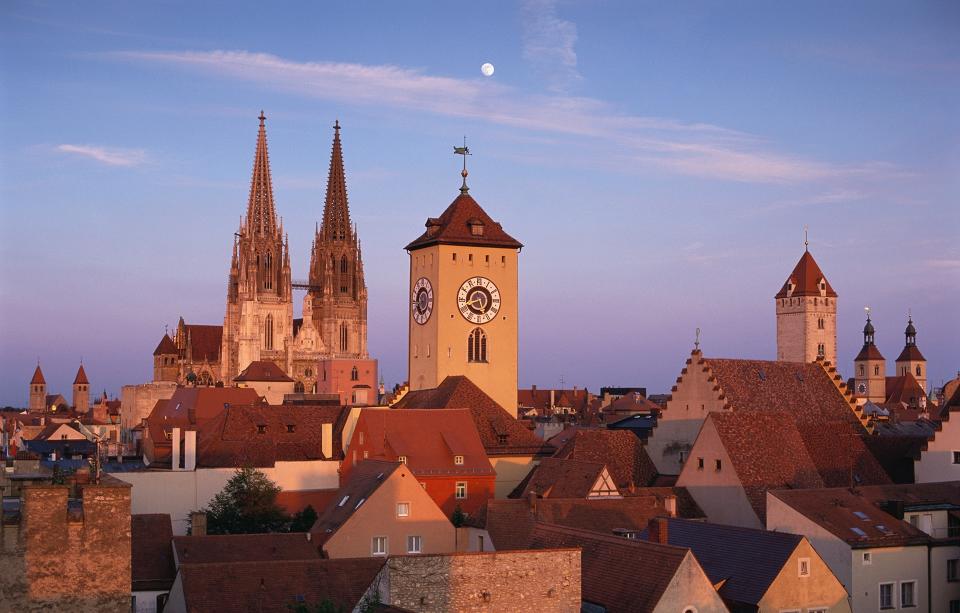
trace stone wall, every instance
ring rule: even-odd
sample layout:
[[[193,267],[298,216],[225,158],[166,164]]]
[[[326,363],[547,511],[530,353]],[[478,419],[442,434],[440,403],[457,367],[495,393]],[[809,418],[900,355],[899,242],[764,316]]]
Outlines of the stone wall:
[[[581,605],[581,562],[579,549],[555,549],[547,550],[486,553],[462,553],[449,555],[395,556],[389,559],[380,579],[381,601],[414,612],[458,611],[463,612],[579,612]]]
[[[102,612],[127,612],[130,607],[131,571],[130,486],[105,475],[100,485],[80,485],[77,492],[69,485],[34,485],[23,488],[19,524],[3,525],[0,553],[0,609],[22,612],[60,610]],[[67,502],[76,493],[79,500]]]

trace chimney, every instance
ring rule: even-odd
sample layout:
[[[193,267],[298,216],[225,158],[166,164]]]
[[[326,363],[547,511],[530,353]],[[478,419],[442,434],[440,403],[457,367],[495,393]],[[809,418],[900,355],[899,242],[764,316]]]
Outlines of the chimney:
[[[664,507],[670,517],[674,518],[677,517],[677,499],[675,495],[668,495],[664,497]]]
[[[180,428],[174,426],[171,433],[171,441],[172,445],[171,452],[171,470],[181,470],[181,463],[180,459],[181,455],[180,451],[181,447]]]
[[[528,494],[527,498],[529,507],[531,513],[536,514],[537,506],[537,501],[538,497],[535,491],[531,490]]]
[[[550,409],[552,410],[555,406],[555,390],[551,388],[550,393]]]
[[[197,457],[196,448],[196,444],[197,432],[194,430],[188,430],[184,432],[184,469],[190,471],[195,470]]]
[[[669,544],[668,537],[668,520],[663,517],[656,517],[651,519],[648,525],[648,539],[650,542],[662,544]]]
[[[321,450],[325,459],[331,459],[333,452],[333,435],[332,431],[333,427],[333,423],[323,423],[321,426]]]
[[[207,516],[205,512],[199,511],[194,511],[189,514],[191,525],[191,536],[207,536]]]

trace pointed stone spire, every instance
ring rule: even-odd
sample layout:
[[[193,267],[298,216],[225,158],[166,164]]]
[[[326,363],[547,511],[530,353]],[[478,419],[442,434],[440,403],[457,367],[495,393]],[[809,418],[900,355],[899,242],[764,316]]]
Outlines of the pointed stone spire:
[[[345,241],[351,238],[352,234],[344,167],[340,137],[340,127],[338,119],[333,127],[335,131],[330,162],[322,228],[321,232],[324,239],[328,241],[338,240]]]
[[[39,362],[38,363],[32,378],[30,382],[31,385],[40,385],[46,383]]]
[[[246,222],[248,226],[248,232],[252,235],[263,235],[272,236],[276,231],[276,217],[273,197],[265,127],[265,116],[262,110],[259,117],[260,122],[254,162]]]
[[[74,385],[83,384],[90,384],[86,374],[82,364],[82,362],[77,373],[74,381]]]

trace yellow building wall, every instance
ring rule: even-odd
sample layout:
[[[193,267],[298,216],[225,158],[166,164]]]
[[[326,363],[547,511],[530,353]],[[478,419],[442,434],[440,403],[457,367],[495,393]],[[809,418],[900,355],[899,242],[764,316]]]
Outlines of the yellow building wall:
[[[846,590],[828,566],[813,548],[805,537],[794,551],[760,602],[759,613],[778,613],[785,610],[793,610],[824,609],[832,613],[849,613],[851,610]],[[799,577],[799,562],[800,558],[809,558],[810,570],[809,576]]]
[[[518,251],[514,249],[447,245],[435,245],[410,252],[410,277],[408,289],[408,304],[412,304],[412,290],[418,279],[424,276],[431,282],[434,298],[432,315],[425,324],[417,324],[408,306],[409,332],[409,382],[411,390],[436,388],[446,376],[465,375],[512,415],[516,416],[517,409],[518,315]],[[495,318],[484,324],[469,322],[459,313],[457,295],[462,283],[473,277],[485,277],[497,285],[501,298],[500,309]],[[479,326],[487,336],[487,362],[469,362],[467,350],[469,333]]]
[[[509,495],[539,462],[535,460],[533,456],[525,455],[523,456],[492,456],[488,458],[496,473],[494,498],[503,499]]]

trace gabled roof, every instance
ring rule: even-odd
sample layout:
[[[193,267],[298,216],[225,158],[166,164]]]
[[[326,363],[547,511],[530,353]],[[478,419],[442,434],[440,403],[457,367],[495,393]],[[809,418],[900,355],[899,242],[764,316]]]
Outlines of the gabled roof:
[[[520,249],[523,245],[504,231],[499,223],[492,220],[489,216],[469,194],[460,194],[438,218],[429,218],[426,223],[426,231],[419,237],[407,245],[404,249],[412,250],[438,244],[502,247]],[[482,236],[473,233],[471,226],[477,224],[482,226]]]
[[[346,482],[336,495],[334,501],[321,512],[316,522],[310,531],[319,547],[323,543],[352,517],[352,516],[397,470],[408,471],[401,463],[376,460],[363,460],[352,469]]]
[[[585,410],[590,398],[589,392],[585,389],[561,389],[557,390],[536,388],[518,389],[518,406],[528,408],[534,408],[541,414],[549,410],[551,394],[553,395],[555,407],[570,407],[578,413]]]
[[[607,613],[629,612],[633,613],[652,612],[673,580],[679,568],[689,554],[688,549],[604,535],[593,532],[538,523],[533,529],[529,546],[535,549],[581,547],[582,600],[605,607]]]
[[[437,388],[411,391],[402,397],[393,407],[400,409],[438,409],[469,408],[477,430],[488,455],[502,455],[527,454],[550,455],[553,450],[520,423],[465,376],[447,376]]]
[[[36,367],[35,371],[30,382],[31,385],[45,384],[46,382],[41,370],[39,362]]]
[[[785,566],[792,554],[804,539],[802,535],[670,518],[665,518],[668,544],[675,546],[689,548],[693,553],[714,585],[722,584],[718,591],[723,599],[731,603],[756,607]],[[640,538],[649,538],[646,530]]]
[[[885,359],[874,343],[865,343],[853,361],[881,360]]]
[[[81,384],[90,384],[86,374],[82,364],[81,364],[78,370],[73,383],[74,385]]]
[[[818,284],[822,280],[825,284],[825,295],[829,297],[837,297],[836,293],[832,288],[809,251],[805,251],[798,262],[793,271],[775,297],[780,298],[787,298],[791,282],[794,287],[790,296],[821,296],[821,291]]]
[[[576,432],[558,452],[554,457],[604,463],[622,495],[629,496],[632,489],[653,484],[657,474],[656,468],[649,456],[641,440],[631,432],[626,430],[598,430],[582,429]]]
[[[295,382],[281,368],[274,363],[269,361],[254,361],[249,364],[241,373],[234,378],[234,381],[243,382]]]
[[[907,374],[896,376],[889,376],[885,378],[885,393],[886,399],[884,404],[899,403],[903,403],[910,406],[917,406],[921,400],[926,397],[926,393],[912,374],[908,372]]]
[[[256,611],[264,613],[285,613],[300,602],[315,604],[327,599],[348,612],[357,606],[385,564],[385,558],[371,558],[262,561],[181,565],[180,572],[186,609],[192,613],[220,613],[224,611]]]
[[[897,362],[910,361],[925,361],[925,358],[915,344],[907,344],[904,348],[896,360]]]
[[[132,591],[153,590],[168,591],[173,583],[176,574],[172,546],[172,522],[169,514],[132,514],[131,519],[131,569]]]
[[[153,353],[154,356],[167,355],[176,355],[178,352],[177,348],[173,341],[168,334],[165,333]]]
[[[184,326],[186,336],[189,341],[190,356],[193,361],[205,361],[213,363],[219,361],[222,341],[223,325],[210,325],[188,324]]]
[[[176,553],[176,560],[179,565],[185,564],[293,560],[308,560],[321,558],[319,552],[306,533],[266,533],[262,534],[244,534],[189,536],[172,537],[173,547]]]
[[[635,391],[631,391],[625,395],[618,398],[602,409],[604,413],[625,413],[648,412],[660,411],[660,406],[651,401],[641,394]]]
[[[587,498],[594,486],[605,472],[604,463],[569,459],[553,458],[541,459],[540,464],[532,469],[529,479],[525,479],[523,483],[524,487],[518,492],[519,497],[525,497],[532,493],[544,498]]]
[[[197,465],[203,467],[238,467],[242,466],[271,467],[279,461],[336,460],[342,458],[342,447],[338,443],[349,408],[343,407],[316,407],[297,405],[274,405],[236,405],[222,411],[199,427]],[[324,423],[332,425],[332,457],[325,457],[322,450],[322,432]]]
[[[155,443],[166,444],[165,432],[175,427],[186,429],[196,429],[222,412],[226,406],[250,405],[259,402],[259,396],[253,388],[178,387],[170,399],[157,401],[146,420],[148,435]]]

